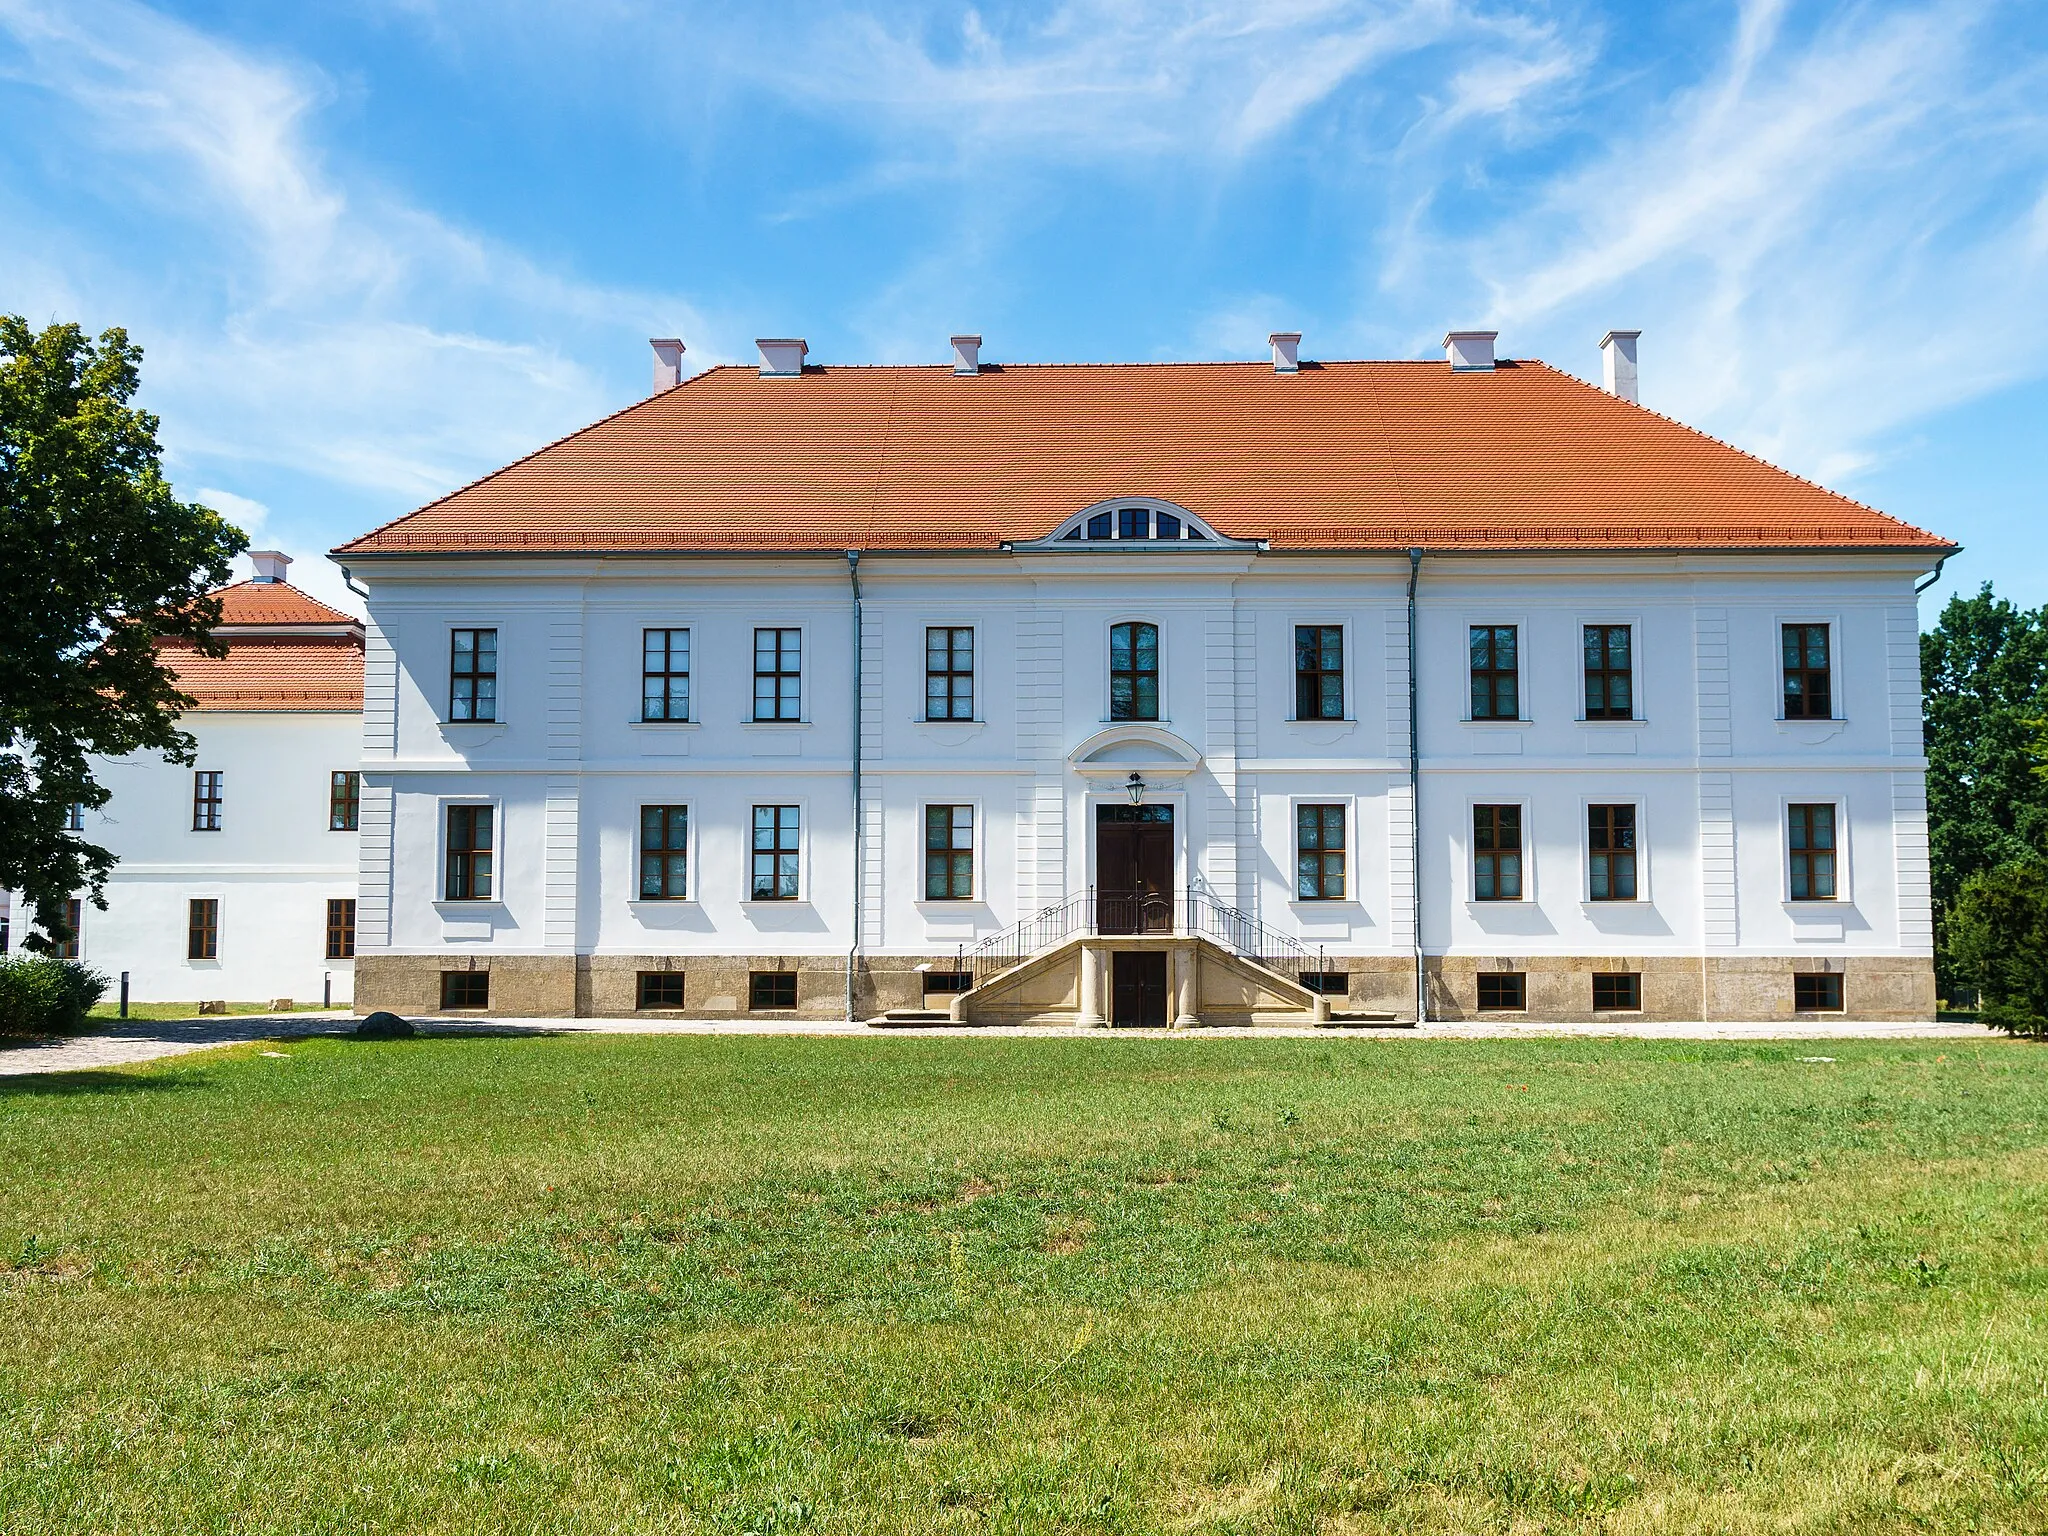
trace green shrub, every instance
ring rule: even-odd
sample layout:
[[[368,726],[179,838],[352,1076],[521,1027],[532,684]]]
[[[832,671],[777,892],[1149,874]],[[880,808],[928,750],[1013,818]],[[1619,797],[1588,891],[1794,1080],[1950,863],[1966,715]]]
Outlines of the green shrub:
[[[28,1035],[57,1033],[83,1026],[89,1012],[109,987],[109,978],[74,961],[27,954],[0,958],[0,1035]]]
[[[1959,978],[1980,988],[1980,1021],[2016,1035],[2048,1035],[2048,863],[2029,859],[2006,863],[1970,877],[1963,886],[1948,924],[1948,938]]]

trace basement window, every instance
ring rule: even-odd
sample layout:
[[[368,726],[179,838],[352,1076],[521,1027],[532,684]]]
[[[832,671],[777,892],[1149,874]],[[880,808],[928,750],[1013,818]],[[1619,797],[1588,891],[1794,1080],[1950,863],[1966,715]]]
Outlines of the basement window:
[[[923,974],[923,991],[926,997],[937,995],[956,995],[972,990],[972,974],[962,971],[928,971]]]
[[[1516,972],[1488,972],[1477,975],[1477,1007],[1481,1012],[1502,1011],[1522,1011],[1526,1009],[1526,995],[1525,974]]]
[[[1794,975],[1794,1009],[1800,1012],[1838,1012],[1844,1009],[1842,976],[1835,973],[1816,973]]]
[[[1639,1011],[1641,1007],[1640,973],[1595,973],[1592,977],[1592,1006],[1595,1011]]]
[[[489,971],[442,971],[441,976],[441,1009],[446,1010],[457,1009],[484,1008],[489,1006]]]
[[[1298,978],[1303,987],[1312,992],[1327,996],[1348,997],[1348,972],[1300,972]]]
[[[643,972],[637,974],[636,1009],[680,1009],[684,1007],[684,991],[685,973],[679,971]]]
[[[750,1010],[773,1010],[794,1009],[797,1005],[797,973],[790,971],[758,972],[750,972]]]

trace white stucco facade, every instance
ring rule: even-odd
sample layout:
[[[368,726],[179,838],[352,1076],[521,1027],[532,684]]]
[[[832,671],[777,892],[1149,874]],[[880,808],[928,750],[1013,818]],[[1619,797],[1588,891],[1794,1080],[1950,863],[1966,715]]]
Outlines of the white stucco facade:
[[[430,1008],[429,979],[450,966],[519,978],[517,1000],[494,982],[496,1011],[616,1011],[604,971],[683,970],[690,1013],[748,1012],[750,971],[799,970],[805,1013],[838,1014],[849,962],[860,1016],[915,1004],[920,970],[945,969],[1021,919],[1098,885],[1096,808],[1127,803],[1130,773],[1146,780],[1145,805],[1171,807],[1172,886],[1243,913],[1301,947],[1303,968],[1348,974],[1353,1003],[1412,1016],[1417,935],[1442,1012],[1470,1012],[1476,970],[1528,971],[1530,1016],[1572,1012],[1590,971],[1640,973],[1648,1012],[1770,1016],[1789,1012],[1795,971],[1846,970],[1849,1014],[1910,1014],[1933,1005],[1914,582],[1931,564],[1921,553],[1425,556],[1416,590],[1421,826],[1409,766],[1409,561],[1395,556],[1275,554],[1217,537],[1209,547],[1042,546],[966,555],[863,555],[856,692],[854,589],[842,557],[411,559],[360,562],[369,591],[359,951],[392,980],[371,1004]],[[1786,623],[1827,625],[1833,661],[1833,719],[1784,720],[1779,638]],[[1629,626],[1636,719],[1584,720],[1581,633],[1588,624]],[[1471,627],[1512,625],[1520,638],[1520,719],[1469,720]],[[1474,899],[1473,807],[1512,805],[1522,815],[1524,878],[1519,900]],[[1158,627],[1158,720],[1111,720],[1110,629],[1130,621]],[[1788,884],[1788,806],[1831,806],[1840,837],[1833,899],[1796,901]],[[1342,628],[1344,718],[1296,720],[1294,630],[1302,624]],[[1637,897],[1594,901],[1588,886],[1588,807],[1635,808]],[[801,719],[765,724],[752,718],[756,628],[801,631]],[[1302,900],[1295,885],[1300,806],[1343,808],[1345,881],[1341,898]],[[448,808],[466,803],[492,808],[495,841],[490,899],[447,899]],[[690,631],[689,722],[640,719],[645,630]],[[973,720],[925,719],[927,629],[973,630]],[[451,630],[496,631],[498,721],[449,720]],[[687,808],[687,885],[681,899],[640,899],[641,810]],[[972,807],[972,895],[927,899],[926,812],[932,805]],[[754,807],[798,808],[796,898],[751,899]]]

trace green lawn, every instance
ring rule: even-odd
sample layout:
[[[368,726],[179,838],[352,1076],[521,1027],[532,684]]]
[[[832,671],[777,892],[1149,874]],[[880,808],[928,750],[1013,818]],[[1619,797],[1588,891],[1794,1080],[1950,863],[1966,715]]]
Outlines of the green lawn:
[[[0,1081],[0,1532],[887,1532],[2048,1531],[2048,1050],[2020,1043],[1685,1043],[568,1037],[292,1042],[129,1071]]]

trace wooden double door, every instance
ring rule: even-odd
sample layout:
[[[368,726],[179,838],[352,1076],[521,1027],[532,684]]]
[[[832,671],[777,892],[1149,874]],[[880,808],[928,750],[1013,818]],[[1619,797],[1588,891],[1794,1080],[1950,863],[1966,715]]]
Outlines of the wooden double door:
[[[1172,933],[1174,924],[1174,890],[1173,806],[1167,805],[1099,805],[1096,820],[1096,926],[1101,934]]]

